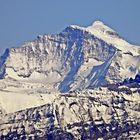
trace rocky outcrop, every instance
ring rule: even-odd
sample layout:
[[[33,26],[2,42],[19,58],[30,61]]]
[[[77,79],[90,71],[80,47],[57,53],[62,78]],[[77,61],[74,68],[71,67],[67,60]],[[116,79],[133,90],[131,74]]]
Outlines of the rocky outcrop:
[[[134,92],[130,95],[122,92],[111,91],[106,88],[100,88],[96,90],[92,90],[70,93],[72,94],[63,94],[56,98],[52,103],[53,104],[48,104],[41,106],[20,111],[13,113],[8,114],[3,116],[3,120],[0,124],[0,138],[3,140],[8,138],[13,139],[50,139],[48,140],[57,139],[65,139],[69,140],[78,139],[100,139],[98,138],[107,139],[126,139],[124,138],[131,139],[140,138],[140,113],[138,109],[139,107],[139,101],[140,97],[139,93]]]

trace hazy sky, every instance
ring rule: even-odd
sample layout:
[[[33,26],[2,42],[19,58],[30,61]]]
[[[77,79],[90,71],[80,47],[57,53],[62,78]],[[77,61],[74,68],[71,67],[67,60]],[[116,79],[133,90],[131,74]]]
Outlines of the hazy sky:
[[[0,0],[0,53],[6,48],[19,46],[25,42],[30,40],[35,39],[38,34],[57,33],[59,32],[67,26],[71,24],[77,24],[82,26],[86,26],[90,25],[93,21],[98,20],[102,21],[113,28],[122,36],[127,40],[135,44],[140,44],[140,0]]]

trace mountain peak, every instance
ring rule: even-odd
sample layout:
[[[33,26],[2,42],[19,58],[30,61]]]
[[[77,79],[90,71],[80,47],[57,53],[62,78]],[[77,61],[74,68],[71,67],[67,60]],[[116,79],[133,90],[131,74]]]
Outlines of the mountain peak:
[[[98,20],[94,22],[93,21],[92,26],[99,25],[103,25],[105,24],[101,21]]]
[[[111,35],[116,34],[117,34],[115,31],[101,21],[98,20],[94,22],[89,26],[87,27],[83,27],[76,25],[71,25],[66,28],[66,29],[69,28],[82,30],[92,32],[90,33],[95,33],[95,31],[98,32],[105,34],[113,34]]]
[[[138,48],[130,44],[121,37],[120,36],[117,32],[105,24],[101,21],[95,21],[95,22],[86,28],[86,32],[87,31],[99,38],[103,40],[109,44],[113,44],[116,48],[124,52],[128,52],[129,51],[136,55],[139,55],[138,50]]]
[[[106,33],[110,32],[117,33],[115,31],[106,25],[101,21],[95,21],[95,23],[94,21],[92,25],[87,27],[87,29],[92,31],[95,30],[102,33]]]

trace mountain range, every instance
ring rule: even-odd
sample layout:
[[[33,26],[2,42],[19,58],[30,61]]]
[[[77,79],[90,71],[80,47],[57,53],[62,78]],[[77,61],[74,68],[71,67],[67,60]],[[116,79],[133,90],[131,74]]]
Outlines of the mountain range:
[[[55,139],[60,135],[60,138],[71,139],[96,139],[100,138],[107,139],[113,139],[117,137],[122,138],[132,137],[134,132],[139,139],[140,127],[136,128],[140,122],[139,100],[140,98],[139,84],[135,83],[126,85],[119,84],[126,79],[131,77],[133,78],[140,73],[140,46],[133,45],[124,40],[118,33],[100,21],[95,21],[91,26],[85,27],[80,27],[76,25],[67,26],[60,34],[50,35],[38,35],[36,39],[26,43],[19,47],[6,49],[4,54],[0,58],[0,138],[4,139],[8,138],[27,139],[33,138],[42,139],[46,138],[50,140]]]

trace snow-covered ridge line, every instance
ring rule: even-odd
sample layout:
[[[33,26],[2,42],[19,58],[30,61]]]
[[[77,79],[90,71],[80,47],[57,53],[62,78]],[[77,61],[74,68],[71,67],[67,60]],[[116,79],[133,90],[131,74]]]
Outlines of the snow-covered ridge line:
[[[88,32],[105,41],[108,43],[113,45],[118,49],[124,52],[131,52],[135,55],[139,55],[139,49],[138,47],[140,46],[136,46],[131,44],[126,41],[121,37],[120,36],[117,32],[110,28],[102,22],[100,21],[95,21],[91,26],[85,27],[81,27],[77,25],[71,25],[70,27]]]

